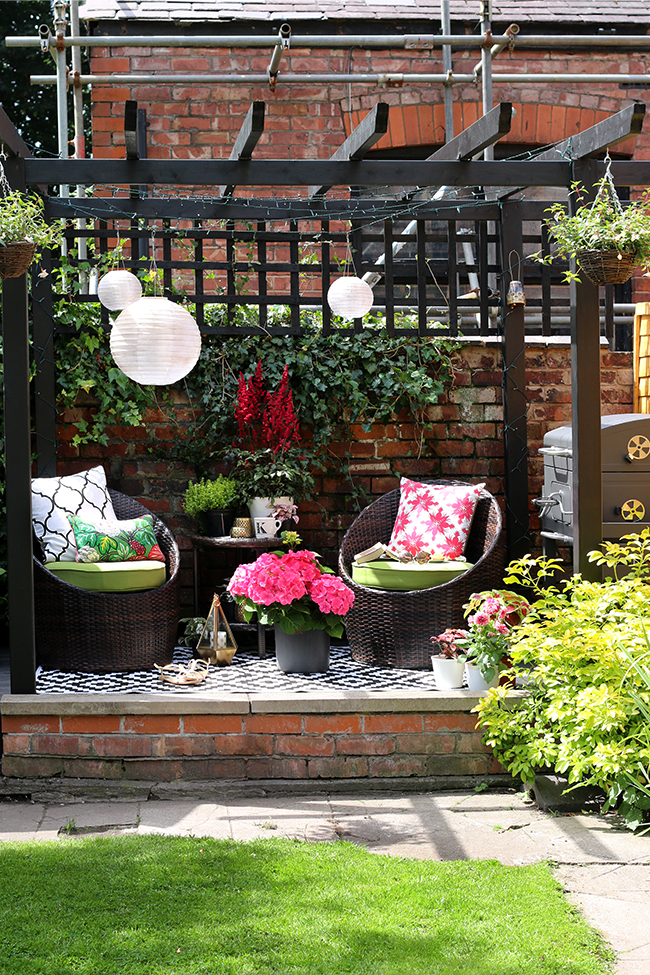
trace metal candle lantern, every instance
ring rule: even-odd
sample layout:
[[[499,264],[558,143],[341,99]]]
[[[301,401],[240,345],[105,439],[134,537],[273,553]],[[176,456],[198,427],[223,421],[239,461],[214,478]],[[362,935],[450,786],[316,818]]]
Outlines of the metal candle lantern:
[[[526,304],[526,300],[522,282],[517,280],[512,280],[509,285],[506,300],[508,307],[525,306]]]
[[[201,347],[201,336],[195,320],[185,309],[163,297],[143,297],[123,310],[114,323],[110,338],[111,352],[119,368],[131,379],[144,385],[167,385],[178,381],[189,373],[199,358]]]
[[[121,310],[138,301],[142,296],[142,287],[138,278],[130,272],[125,270],[112,270],[102,277],[97,288],[97,295],[101,304],[112,311]]]

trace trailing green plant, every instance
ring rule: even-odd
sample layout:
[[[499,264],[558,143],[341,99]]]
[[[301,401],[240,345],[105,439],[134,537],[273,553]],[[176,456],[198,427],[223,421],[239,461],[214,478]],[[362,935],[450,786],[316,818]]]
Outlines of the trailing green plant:
[[[578,205],[575,213],[571,216],[565,204],[555,203],[544,212],[550,215],[546,222],[550,236],[556,247],[557,254],[544,258],[534,255],[540,263],[552,263],[554,257],[570,258],[585,250],[628,252],[634,255],[636,265],[650,270],[650,194],[646,191],[641,198],[623,207],[619,201],[608,171],[594,186],[596,193],[594,201],[586,201],[584,186],[579,182],[572,183],[570,194],[574,196]],[[569,269],[564,276],[566,281],[581,280]]]
[[[127,377],[116,365],[111,354],[109,342],[110,331],[102,325],[99,303],[74,301],[70,297],[80,289],[79,272],[90,273],[90,262],[74,263],[63,257],[59,269],[54,273],[53,318],[55,323],[66,328],[65,332],[56,334],[54,339],[57,394],[57,406],[60,412],[80,406],[89,407],[82,415],[77,414],[74,423],[76,431],[70,442],[74,446],[90,443],[106,445],[109,440],[109,427],[117,425],[137,427],[145,425],[147,411],[159,405],[155,388],[141,386]],[[169,394],[163,393],[161,398],[165,403]]]
[[[17,191],[10,191],[0,196],[0,244],[5,246],[11,243],[29,241],[35,244],[38,250],[60,244],[63,238],[63,229],[60,220],[49,224],[44,218],[44,207],[42,199],[34,194],[27,194]]]
[[[225,509],[231,507],[237,499],[239,488],[237,482],[220,474],[215,481],[203,478],[199,481],[190,483],[185,493],[184,500],[185,511],[192,517],[196,519],[207,511]]]
[[[649,663],[650,603],[650,531],[646,529],[639,535],[626,536],[618,543],[605,543],[600,551],[590,553],[590,559],[611,569],[614,575],[601,582],[589,582],[577,574],[557,586],[551,583],[562,564],[557,560],[526,557],[510,564],[504,582],[528,587],[536,597],[530,612],[513,633],[510,650],[514,674],[530,670],[525,696],[516,701],[507,686],[490,690],[476,708],[485,740],[501,763],[514,775],[529,783],[540,770],[550,769],[567,776],[570,784],[594,785],[604,790],[608,796],[606,808],[616,808],[633,829],[650,817],[650,727],[640,702],[650,703],[650,687],[640,673]]]

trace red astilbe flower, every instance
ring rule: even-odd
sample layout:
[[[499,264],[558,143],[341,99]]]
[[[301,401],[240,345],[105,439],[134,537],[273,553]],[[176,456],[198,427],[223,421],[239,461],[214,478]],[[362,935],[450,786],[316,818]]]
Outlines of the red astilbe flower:
[[[263,437],[265,442],[274,448],[274,452],[283,452],[291,443],[300,442],[299,427],[293,404],[292,394],[288,381],[288,367],[285,365],[280,384],[276,392],[267,396],[267,403],[263,419]]]
[[[260,439],[260,428],[263,424],[263,418],[267,402],[268,395],[264,388],[264,384],[262,372],[262,361],[259,360],[254,374],[247,383],[242,373],[240,373],[238,383],[238,390],[234,413],[237,424],[240,441],[248,441],[252,447],[258,446]]]

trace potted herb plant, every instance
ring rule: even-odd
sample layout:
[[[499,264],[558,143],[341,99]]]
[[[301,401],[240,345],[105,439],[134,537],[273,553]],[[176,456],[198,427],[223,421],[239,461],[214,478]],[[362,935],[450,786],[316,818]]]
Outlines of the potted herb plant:
[[[623,283],[629,279],[636,267],[650,268],[650,201],[647,191],[640,199],[623,207],[620,202],[608,167],[604,177],[595,185],[596,195],[594,201],[588,202],[584,199],[584,189],[580,183],[573,183],[571,191],[579,204],[574,215],[569,214],[564,204],[556,203],[546,211],[550,215],[546,222],[550,236],[557,248],[557,256],[566,258],[575,257],[581,269],[594,284]],[[568,283],[577,275],[567,270],[565,279]],[[545,263],[553,261],[552,255]]]
[[[291,550],[285,553],[263,553],[255,562],[239,565],[226,588],[241,607],[247,622],[256,613],[260,624],[274,626],[277,664],[284,672],[312,673],[326,671],[329,666],[330,638],[342,636],[344,625],[343,619],[354,603],[354,594],[331,570],[319,564],[317,553],[305,550],[299,551]]]
[[[43,203],[39,197],[33,194],[25,194],[11,189],[2,170],[0,174],[0,277],[7,278],[17,277],[27,269],[42,248],[51,247],[61,242],[63,235],[60,223],[49,224],[45,221]]]
[[[198,482],[189,484],[184,497],[184,507],[186,512],[193,517],[201,529],[209,536],[222,537],[228,535],[232,526],[236,511],[235,503],[238,497],[239,485],[234,479],[219,475],[216,480],[202,479]]]

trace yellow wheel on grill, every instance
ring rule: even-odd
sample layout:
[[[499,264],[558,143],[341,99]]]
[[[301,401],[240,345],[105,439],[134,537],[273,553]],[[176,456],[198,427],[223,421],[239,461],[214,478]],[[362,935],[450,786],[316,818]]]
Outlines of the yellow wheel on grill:
[[[642,460],[647,459],[650,454],[650,441],[645,435],[636,435],[629,440],[627,445],[628,453],[628,458],[631,460]]]
[[[624,503],[621,509],[621,512],[623,519],[632,521],[633,520],[643,520],[645,513],[645,507],[639,500],[631,499]]]

